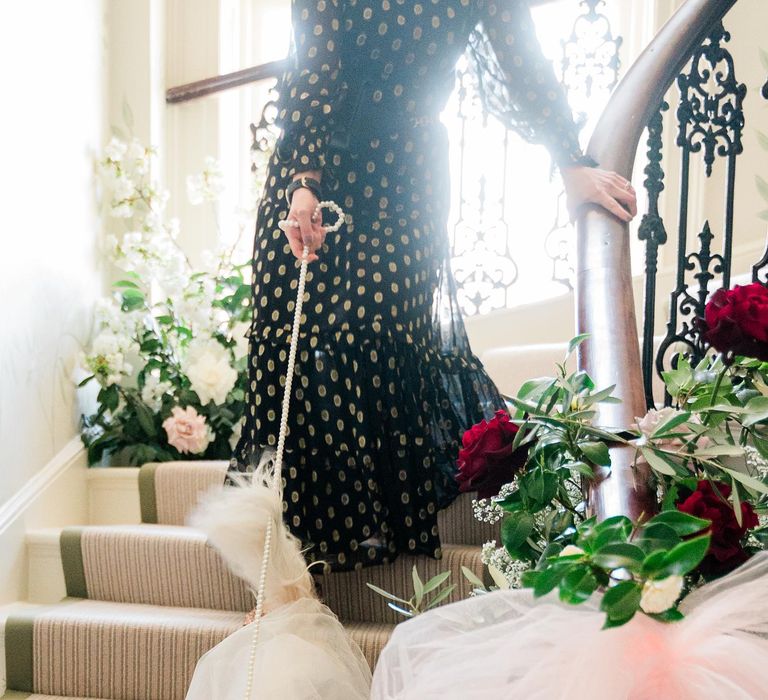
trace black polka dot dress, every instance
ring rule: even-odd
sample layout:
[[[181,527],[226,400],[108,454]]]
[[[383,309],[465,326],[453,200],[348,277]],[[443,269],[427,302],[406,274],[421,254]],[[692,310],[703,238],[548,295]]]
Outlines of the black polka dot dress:
[[[299,267],[278,224],[288,213],[284,192],[294,173],[321,169],[324,196],[343,206],[347,218],[339,233],[329,235],[308,273],[284,464],[284,512],[288,526],[308,547],[307,557],[340,570],[387,561],[402,552],[440,557],[437,511],[456,498],[455,462],[463,430],[504,405],[499,393],[468,346],[450,274],[447,223],[450,194],[447,132],[438,117],[454,87],[455,65],[479,25],[506,77],[505,84],[526,124],[542,124],[542,138],[560,163],[579,158],[575,126],[550,66],[541,56],[526,5],[518,0],[292,0],[292,65],[280,80],[279,124],[284,128],[271,161],[258,217],[253,257],[253,322],[249,334],[249,390],[242,434],[231,461],[232,471],[248,471],[266,448],[276,446]]]

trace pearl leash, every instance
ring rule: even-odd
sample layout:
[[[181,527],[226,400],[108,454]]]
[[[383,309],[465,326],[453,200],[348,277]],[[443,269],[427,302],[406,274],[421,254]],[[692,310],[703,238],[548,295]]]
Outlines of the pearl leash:
[[[294,317],[293,321],[281,413],[281,418],[274,467],[275,479],[280,478],[288,422],[291,391],[298,346],[298,333],[301,321],[308,264],[309,247],[304,245],[302,255]],[[257,593],[254,626],[249,658],[245,700],[252,700],[254,675],[260,628],[260,623],[264,605],[264,596],[267,568],[269,563],[273,525],[269,517],[265,534],[264,549]],[[333,201],[320,201],[316,207],[313,218],[320,216],[322,209],[327,208],[337,214],[337,221],[332,225],[324,228],[326,233],[334,233],[339,231],[344,221],[344,211]],[[296,220],[283,220],[278,223],[278,227],[285,232],[289,228],[300,226]]]

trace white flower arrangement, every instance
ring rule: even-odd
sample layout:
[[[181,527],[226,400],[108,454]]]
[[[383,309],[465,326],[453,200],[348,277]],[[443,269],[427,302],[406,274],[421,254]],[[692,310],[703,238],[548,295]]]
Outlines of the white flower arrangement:
[[[247,331],[251,322],[249,260],[234,261],[239,243],[204,254],[202,268],[194,269],[178,242],[179,222],[164,214],[169,195],[150,178],[155,151],[134,139],[112,138],[98,164],[98,174],[111,218],[124,221],[125,233],[107,236],[104,254],[122,274],[112,294],[95,305],[95,334],[80,363],[88,374],[80,386],[95,380],[99,385],[97,413],[82,417],[82,439],[88,450],[90,463],[134,464],[183,458],[228,459],[240,435],[247,378]],[[188,178],[188,192],[191,202],[215,206],[226,184],[217,161],[208,157],[201,172]],[[264,172],[253,171],[253,178],[263,183]]]

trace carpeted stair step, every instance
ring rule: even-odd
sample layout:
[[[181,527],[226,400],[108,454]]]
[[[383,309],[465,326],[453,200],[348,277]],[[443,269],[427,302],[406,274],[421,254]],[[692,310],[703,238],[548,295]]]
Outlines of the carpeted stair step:
[[[56,606],[29,609],[8,617],[4,629],[8,689],[33,693],[118,700],[182,700],[198,658],[241,625],[243,618],[241,613],[141,605],[119,604],[101,601],[68,600]]]
[[[204,653],[242,625],[243,613],[159,606],[123,604],[85,600],[68,600],[58,605],[47,607],[30,607],[10,615],[3,626],[8,690],[46,695],[82,698],[103,698],[109,700],[183,700],[197,660]],[[392,629],[390,625],[356,623],[349,629],[373,667]]]
[[[357,571],[332,573],[320,576],[323,601],[344,621],[376,621],[394,623],[402,621],[403,617],[390,608],[386,599],[369,588],[367,582],[403,599],[409,599],[413,593],[413,582],[412,571],[414,564],[423,583],[443,571],[450,571],[451,575],[446,584],[458,584],[451,595],[444,603],[465,599],[474,588],[462,574],[461,567],[465,566],[481,579],[487,579],[487,572],[481,560],[481,548],[447,544],[443,549],[443,558],[439,560],[430,558],[401,555],[393,563],[370,567]]]
[[[44,695],[13,691],[8,691],[2,696],[0,696],[0,700],[99,700],[94,698],[75,698],[56,695]]]
[[[142,522],[159,524],[184,525],[188,515],[197,503],[201,495],[211,489],[224,483],[228,463],[223,461],[179,462],[152,463],[142,466],[139,475],[139,482]],[[475,494],[461,494],[451,506],[438,514],[438,526],[443,544],[481,545],[490,539],[498,539],[498,527],[478,522],[473,516],[471,504]]]
[[[243,581],[231,573],[201,532],[187,527],[164,525],[128,525],[124,526],[97,526],[66,528],[60,533],[60,546],[67,596],[114,602],[233,611],[246,611],[254,607],[254,598]]]
[[[187,517],[202,495],[214,487],[223,485],[228,467],[227,461],[179,461],[177,462],[149,463],[142,466],[139,473],[139,485],[142,522],[152,524],[182,525],[186,524]]]

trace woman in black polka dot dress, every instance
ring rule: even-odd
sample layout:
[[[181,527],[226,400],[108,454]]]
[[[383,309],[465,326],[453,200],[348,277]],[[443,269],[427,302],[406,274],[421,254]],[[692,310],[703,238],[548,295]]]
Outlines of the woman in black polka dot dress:
[[[250,332],[248,409],[230,469],[246,472],[277,439],[283,386],[303,239],[313,251],[308,275],[284,465],[286,522],[308,547],[308,557],[341,569],[387,561],[402,552],[440,557],[437,511],[456,498],[455,463],[462,431],[504,405],[499,393],[467,345],[449,266],[447,219],[450,193],[447,132],[438,117],[454,87],[456,62],[468,45],[488,106],[505,124],[548,146],[564,176],[572,205],[597,200],[625,219],[634,213],[634,196],[630,184],[615,175],[585,166],[571,114],[550,64],[542,57],[526,3],[516,0],[292,0],[292,63],[280,81],[279,124],[284,129],[271,162],[258,218],[253,260],[253,324]],[[303,175],[321,181],[323,198],[337,201],[348,215],[340,232],[324,239],[320,222],[311,220],[318,194],[307,188],[296,189],[288,206],[285,187]],[[286,236],[277,226],[285,218],[298,223]]]

